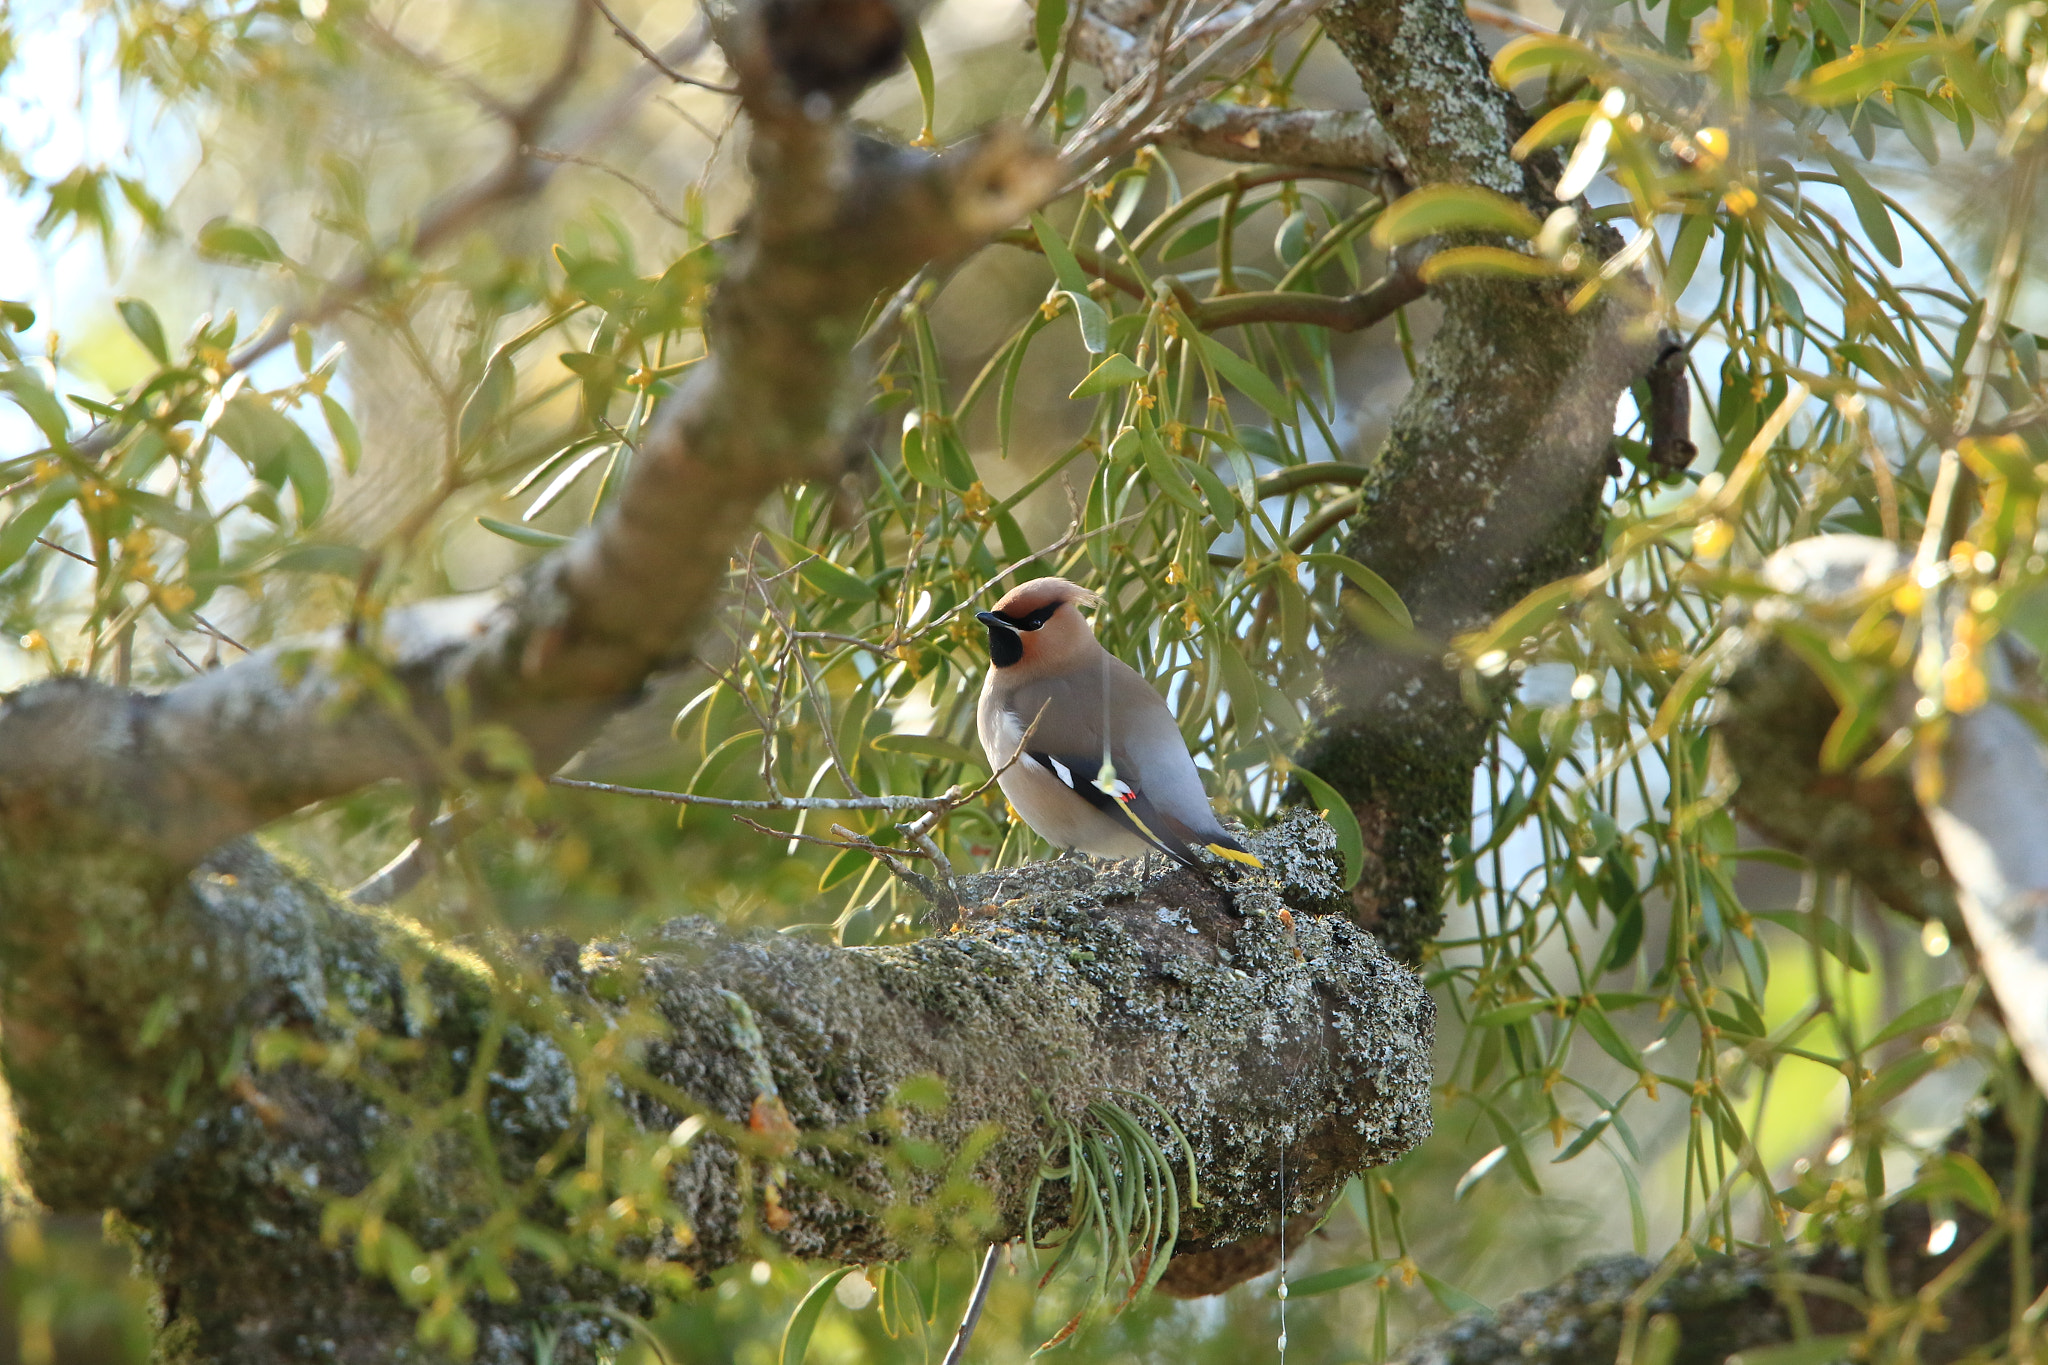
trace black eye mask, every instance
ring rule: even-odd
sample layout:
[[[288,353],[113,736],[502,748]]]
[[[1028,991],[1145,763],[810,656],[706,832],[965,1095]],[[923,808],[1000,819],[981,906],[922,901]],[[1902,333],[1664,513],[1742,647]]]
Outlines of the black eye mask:
[[[1020,617],[997,611],[979,612],[977,616],[988,628],[991,661],[998,669],[1020,662],[1024,654],[1019,632],[1036,631],[1045,625],[1064,603],[1055,602]]]

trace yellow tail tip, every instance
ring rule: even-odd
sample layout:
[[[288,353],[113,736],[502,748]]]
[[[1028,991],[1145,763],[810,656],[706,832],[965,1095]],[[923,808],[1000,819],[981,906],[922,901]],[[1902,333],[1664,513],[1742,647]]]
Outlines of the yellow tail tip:
[[[1208,851],[1230,861],[1256,868],[1263,869],[1263,863],[1255,856],[1247,852],[1232,849],[1216,843],[1205,845]]]

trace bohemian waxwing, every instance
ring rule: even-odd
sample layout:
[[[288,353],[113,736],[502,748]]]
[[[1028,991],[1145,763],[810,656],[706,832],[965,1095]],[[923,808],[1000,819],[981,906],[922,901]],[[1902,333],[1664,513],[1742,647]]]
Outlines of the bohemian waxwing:
[[[1012,807],[1031,828],[1056,846],[1105,857],[1126,858],[1160,852],[1193,867],[1197,848],[1255,867],[1263,864],[1224,830],[1211,809],[1195,765],[1167,704],[1140,674],[1101,647],[1078,607],[1097,605],[1099,596],[1061,578],[1044,577],[1019,585],[977,618],[987,626],[992,664],[979,702],[978,725],[982,746]]]

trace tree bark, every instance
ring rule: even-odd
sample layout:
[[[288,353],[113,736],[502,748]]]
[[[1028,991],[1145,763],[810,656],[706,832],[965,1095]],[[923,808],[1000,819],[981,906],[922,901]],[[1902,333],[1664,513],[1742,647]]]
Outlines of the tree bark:
[[[1492,705],[1475,713],[1443,652],[1456,635],[1479,627],[1537,586],[1582,566],[1599,550],[1603,513],[1598,493],[1610,466],[1614,411],[1619,394],[1650,359],[1650,337],[1627,306],[1603,299],[1575,315],[1565,307],[1578,283],[1451,278],[1431,287],[1443,317],[1368,476],[1344,552],[1374,569],[1398,591],[1414,618],[1419,639],[1393,643],[1355,626],[1336,641],[1326,661],[1320,720],[1300,759],[1349,801],[1366,836],[1368,868],[1353,894],[1355,915],[1405,960],[1417,961],[1440,927],[1445,840],[1470,822],[1473,777],[1506,688],[1491,686]],[[1556,209],[1554,160],[1543,154],[1518,164],[1509,153],[1525,122],[1511,96],[1493,82],[1485,55],[1456,0],[1339,0],[1323,12],[1324,29],[1356,67],[1385,134],[1400,152],[1411,184],[1470,184],[1514,198],[1542,219]],[[1587,232],[1585,248],[1602,256],[1618,245],[1610,232]]]
[[[1250,839],[1269,867],[1221,890],[1189,870],[1153,881],[1057,862],[964,880],[975,913],[958,933],[899,948],[836,950],[780,935],[731,940],[703,920],[678,920],[640,942],[582,946],[560,941],[456,955],[390,920],[350,909],[243,841],[153,902],[138,893],[130,856],[15,861],[3,931],[6,1060],[31,1184],[53,1213],[120,1211],[199,1359],[232,1361],[417,1359],[420,1315],[444,1303],[487,1361],[526,1360],[535,1325],[569,1329],[564,1347],[602,1345],[607,1320],[570,1304],[645,1306],[648,1285],[767,1250],[841,1261],[888,1260],[937,1237],[1021,1237],[1033,1195],[1040,1229],[1066,1217],[1065,1183],[1037,1181],[1052,1136],[1048,1116],[1083,1120],[1090,1102],[1122,1097],[1178,1165],[1184,1132],[1201,1197],[1181,1212],[1184,1246],[1194,1254],[1263,1233],[1277,1214],[1281,1160],[1291,1210],[1320,1207],[1354,1171],[1393,1159],[1428,1134],[1434,1006],[1420,982],[1342,915],[1341,864],[1328,826],[1303,811]],[[548,1237],[577,1250],[567,1274],[533,1253]],[[493,1303],[476,1268],[488,1260],[513,1299]],[[905,1100],[929,1076],[944,1088],[941,1106]],[[77,688],[80,703],[123,704],[114,689]]]

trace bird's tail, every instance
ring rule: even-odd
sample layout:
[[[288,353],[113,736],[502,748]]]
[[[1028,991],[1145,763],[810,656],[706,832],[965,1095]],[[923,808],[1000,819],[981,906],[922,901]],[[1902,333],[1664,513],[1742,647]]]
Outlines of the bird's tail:
[[[1263,862],[1252,854],[1237,840],[1228,836],[1215,836],[1206,841],[1203,845],[1209,852],[1232,862],[1255,868],[1263,868]]]

